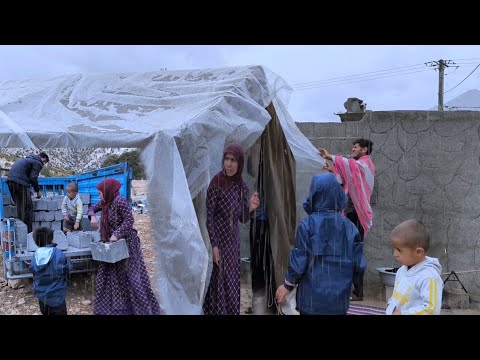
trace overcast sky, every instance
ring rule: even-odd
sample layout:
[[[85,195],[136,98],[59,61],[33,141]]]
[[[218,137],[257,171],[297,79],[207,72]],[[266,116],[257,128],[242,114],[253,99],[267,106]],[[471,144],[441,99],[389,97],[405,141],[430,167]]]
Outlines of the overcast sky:
[[[454,61],[459,67],[448,67],[445,72],[445,103],[470,89],[480,89],[480,69],[475,68],[480,62],[480,46],[419,46],[361,46],[330,45],[254,46],[209,46],[193,45],[165,46],[161,45],[143,46],[138,45],[126,46],[81,46],[73,45],[43,46],[10,46],[0,45],[0,80],[20,79],[78,73],[128,72],[154,71],[163,69],[178,70],[249,65],[263,65],[284,78],[294,88],[289,105],[289,112],[295,121],[340,121],[334,113],[345,112],[343,104],[348,97],[357,97],[367,103],[367,110],[426,110],[438,104],[438,71],[428,67],[424,63],[441,59]],[[448,91],[467,77],[474,70],[466,80],[452,91]]]

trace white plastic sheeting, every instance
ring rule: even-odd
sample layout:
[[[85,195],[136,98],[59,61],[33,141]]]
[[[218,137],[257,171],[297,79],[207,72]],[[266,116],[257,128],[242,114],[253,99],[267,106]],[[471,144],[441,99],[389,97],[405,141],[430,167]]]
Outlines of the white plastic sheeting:
[[[246,151],[261,134],[271,118],[265,108],[273,102],[296,162],[296,193],[297,219],[304,216],[301,204],[308,190],[311,176],[321,170],[323,162],[315,149],[294,124],[286,109],[290,88],[280,77],[261,66],[181,71],[61,76],[52,78],[0,82],[0,147],[63,148],[84,148],[137,147],[141,149],[148,180],[148,195],[155,242],[155,274],[152,285],[156,290],[163,314],[200,314],[208,277],[209,261],[207,249],[203,240],[192,199],[208,186],[211,178],[219,171],[224,147],[231,142],[240,142]]]

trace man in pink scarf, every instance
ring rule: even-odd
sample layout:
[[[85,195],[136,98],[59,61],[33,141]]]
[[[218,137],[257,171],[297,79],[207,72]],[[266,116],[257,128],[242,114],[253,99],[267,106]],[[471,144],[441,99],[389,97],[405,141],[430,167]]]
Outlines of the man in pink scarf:
[[[348,158],[341,156],[332,156],[325,148],[319,148],[320,155],[325,159],[333,161],[333,169],[329,163],[325,165],[328,170],[334,173],[342,184],[343,189],[348,196],[348,202],[345,211],[346,217],[352,221],[356,226],[360,234],[362,241],[372,225],[373,214],[370,204],[370,200],[374,185],[375,167],[370,156],[372,150],[373,142],[367,139],[358,139],[353,142],[352,157]],[[360,273],[354,273],[353,280],[353,285],[352,300],[360,301],[363,300],[363,278],[364,272]]]

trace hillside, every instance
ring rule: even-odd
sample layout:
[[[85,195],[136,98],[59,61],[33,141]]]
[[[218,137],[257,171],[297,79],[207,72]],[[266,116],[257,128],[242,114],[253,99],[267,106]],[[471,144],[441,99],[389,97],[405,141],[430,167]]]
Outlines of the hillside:
[[[475,89],[471,89],[452,99],[444,103],[444,107],[445,111],[467,110],[472,111],[480,111],[480,90]],[[432,110],[437,111],[437,105],[429,109]]]
[[[50,161],[43,169],[41,174],[44,176],[63,176],[95,169],[99,167],[107,157],[113,154],[119,155],[127,151],[135,150],[130,148],[99,148],[91,149],[87,148],[73,149],[40,149],[10,148],[4,148],[0,150],[0,166],[7,169],[18,159],[30,154],[37,154],[43,151],[49,155]]]

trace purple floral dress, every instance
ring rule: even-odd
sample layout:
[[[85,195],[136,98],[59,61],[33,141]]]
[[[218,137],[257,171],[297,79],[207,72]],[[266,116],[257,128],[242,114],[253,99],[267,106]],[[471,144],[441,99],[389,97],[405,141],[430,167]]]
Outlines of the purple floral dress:
[[[203,306],[204,315],[239,315],[240,311],[240,238],[239,221],[245,222],[249,221],[248,188],[242,179],[240,182],[234,182],[228,189],[222,189],[218,187],[209,188],[207,192],[207,227],[212,247],[218,246],[220,253],[220,264],[218,267],[214,262],[211,278]]]
[[[128,203],[121,195],[117,195],[109,208],[109,231],[119,239],[124,238],[128,246],[129,258],[125,259],[113,264],[104,262],[99,262],[96,278],[93,312],[97,315],[160,315],[160,309],[159,304],[153,292],[144,261],[137,232],[133,227],[134,219]],[[101,210],[100,202],[89,208],[88,214],[92,215]]]

